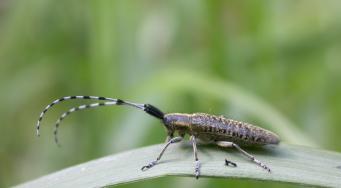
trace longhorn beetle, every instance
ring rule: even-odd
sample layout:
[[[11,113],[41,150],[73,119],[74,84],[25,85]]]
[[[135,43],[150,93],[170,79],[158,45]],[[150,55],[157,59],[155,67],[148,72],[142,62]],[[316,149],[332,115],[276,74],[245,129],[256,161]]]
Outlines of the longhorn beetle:
[[[39,136],[40,125],[43,117],[48,110],[54,105],[63,101],[74,99],[88,99],[104,101],[103,102],[87,104],[72,108],[62,114],[55,124],[54,134],[56,143],[58,144],[57,132],[60,124],[63,119],[70,114],[77,111],[101,106],[124,105],[130,106],[144,111],[150,115],[161,120],[167,131],[167,136],[166,143],[162,150],[156,159],[140,169],[144,171],[156,165],[159,161],[169,145],[182,141],[186,133],[189,134],[193,148],[195,163],[195,177],[198,178],[200,174],[200,164],[197,153],[197,139],[205,143],[212,143],[222,147],[233,147],[247,157],[252,161],[270,173],[270,168],[258,160],[253,156],[241,148],[240,146],[260,146],[270,144],[279,144],[279,138],[276,134],[272,132],[248,123],[237,121],[220,116],[212,115],[204,113],[195,113],[191,114],[181,113],[170,113],[166,114],[154,106],[149,104],[145,104],[135,103],[119,99],[94,96],[67,96],[56,100],[49,104],[45,108],[41,113],[36,126],[37,136]],[[236,167],[237,165],[231,161],[225,160],[225,164]],[[178,132],[178,136],[174,137],[174,132]]]

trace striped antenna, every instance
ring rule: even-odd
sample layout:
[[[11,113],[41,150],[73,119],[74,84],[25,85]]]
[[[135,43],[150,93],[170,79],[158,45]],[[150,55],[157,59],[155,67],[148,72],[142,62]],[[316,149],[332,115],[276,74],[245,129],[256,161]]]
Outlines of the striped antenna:
[[[95,103],[83,105],[81,105],[77,107],[72,108],[62,114],[58,119],[55,124],[54,135],[55,141],[58,146],[60,146],[58,139],[58,128],[61,122],[69,115],[74,112],[91,108],[93,108],[101,106],[108,106],[117,105],[117,101],[111,101],[109,102]]]
[[[39,129],[40,131],[40,125],[43,117],[48,110],[56,104],[57,104],[63,101],[75,99],[85,99],[100,100],[115,101],[116,99],[109,98],[96,96],[67,96],[65,97],[64,97],[57,99],[50,104],[46,106],[44,110],[41,113],[37,122],[36,127],[36,132],[37,136],[40,136]]]
[[[58,138],[57,136],[58,132],[58,128],[62,120],[69,115],[74,112],[81,110],[103,106],[121,105],[125,105],[133,107],[140,109],[144,111],[150,115],[162,120],[163,120],[164,114],[164,113],[157,108],[149,104],[143,104],[135,103],[118,99],[104,97],[92,96],[68,96],[56,100],[51,103],[52,104],[47,105],[43,111],[41,113],[37,123],[36,128],[37,136],[39,136],[40,125],[43,117],[48,110],[49,109],[56,104],[66,100],[77,99],[86,99],[101,100],[105,100],[108,102],[95,103],[87,104],[72,108],[62,114],[58,119],[55,124],[54,134],[55,138],[55,142],[59,145],[58,142]]]

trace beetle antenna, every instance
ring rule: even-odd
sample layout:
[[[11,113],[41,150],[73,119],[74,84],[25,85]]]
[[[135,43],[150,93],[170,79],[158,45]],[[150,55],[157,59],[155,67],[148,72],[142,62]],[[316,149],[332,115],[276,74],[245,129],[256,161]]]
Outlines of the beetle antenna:
[[[54,101],[50,104],[46,106],[44,110],[41,112],[40,116],[36,125],[36,133],[38,137],[39,135],[40,125],[43,117],[48,110],[54,105],[66,100],[77,99],[86,99],[103,100],[108,102],[96,103],[95,103],[84,105],[83,105],[69,109],[67,112],[63,113],[59,119],[57,120],[55,128],[55,136],[57,133],[57,129],[61,121],[67,116],[71,113],[76,111],[103,106],[121,105],[125,105],[134,107],[140,109],[153,116],[157,118],[162,120],[164,116],[163,112],[157,108],[149,104],[143,104],[135,103],[118,99],[104,97],[92,96],[66,96],[68,97],[63,97]],[[58,141],[57,139],[56,142]]]

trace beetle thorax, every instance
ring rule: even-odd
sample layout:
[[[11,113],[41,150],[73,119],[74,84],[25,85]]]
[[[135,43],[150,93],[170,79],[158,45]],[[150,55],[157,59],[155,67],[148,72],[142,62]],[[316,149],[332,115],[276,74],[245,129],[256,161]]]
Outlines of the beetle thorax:
[[[191,116],[190,114],[176,113],[169,113],[171,114],[166,114],[163,121],[167,128],[170,128],[174,130],[180,129],[187,128],[190,126],[191,122]]]

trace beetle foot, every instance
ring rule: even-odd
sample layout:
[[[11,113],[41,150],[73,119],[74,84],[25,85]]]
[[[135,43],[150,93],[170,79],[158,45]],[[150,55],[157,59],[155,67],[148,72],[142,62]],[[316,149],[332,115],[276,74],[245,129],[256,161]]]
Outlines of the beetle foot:
[[[144,171],[145,171],[151,168],[157,164],[157,160],[151,162],[147,165],[142,167],[141,170]]]
[[[195,162],[195,175],[196,179],[198,179],[200,175],[200,162],[201,161],[197,160]]]

